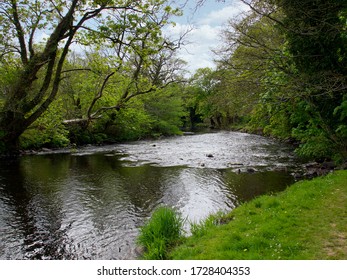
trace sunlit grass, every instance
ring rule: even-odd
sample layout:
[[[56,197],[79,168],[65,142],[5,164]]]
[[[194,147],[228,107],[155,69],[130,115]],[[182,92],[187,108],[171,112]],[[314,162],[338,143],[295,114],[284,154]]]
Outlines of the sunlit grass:
[[[146,259],[167,259],[167,252],[170,246],[171,246],[181,238],[183,231],[183,220],[180,215],[170,208],[166,207],[160,207],[153,213],[150,219],[140,230],[140,234],[138,238],[138,244],[144,247],[145,251],[143,258]]]
[[[347,171],[340,171],[322,178],[317,178],[313,180],[299,182],[290,187],[285,191],[275,196],[262,196],[240,206],[224,217],[229,223],[220,225],[209,220],[206,225],[200,225],[200,230],[192,231],[194,235],[184,240],[183,244],[173,250],[170,256],[175,259],[347,259]]]

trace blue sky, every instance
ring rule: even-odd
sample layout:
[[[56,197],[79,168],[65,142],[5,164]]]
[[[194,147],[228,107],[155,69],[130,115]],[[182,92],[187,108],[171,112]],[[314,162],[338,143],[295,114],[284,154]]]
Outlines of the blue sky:
[[[183,16],[174,19],[176,26],[174,27],[167,28],[164,32],[174,37],[179,35],[183,31],[193,28],[185,39],[190,42],[179,51],[179,57],[187,62],[187,69],[192,75],[199,68],[214,67],[214,55],[211,49],[217,49],[222,43],[220,36],[222,28],[227,23],[228,19],[235,17],[242,12],[246,11],[250,8],[238,0],[227,0],[223,1],[213,0],[205,0],[203,5],[196,9],[196,4],[199,0],[173,0],[179,3],[187,2]],[[40,36],[39,40],[49,37],[43,32]],[[79,51],[82,49],[76,45],[73,50]]]
[[[186,30],[191,25],[194,29],[188,35],[187,39],[190,43],[180,50],[179,56],[188,63],[188,69],[192,74],[199,68],[209,67],[213,68],[215,66],[213,60],[214,56],[211,50],[217,48],[221,45],[220,32],[223,26],[231,18],[236,16],[242,12],[247,10],[249,8],[237,0],[227,0],[224,2],[219,2],[215,0],[205,0],[204,5],[200,7],[195,11],[196,0],[189,0],[182,17],[175,19],[177,23],[176,27],[171,27],[169,33],[178,35],[182,30]]]

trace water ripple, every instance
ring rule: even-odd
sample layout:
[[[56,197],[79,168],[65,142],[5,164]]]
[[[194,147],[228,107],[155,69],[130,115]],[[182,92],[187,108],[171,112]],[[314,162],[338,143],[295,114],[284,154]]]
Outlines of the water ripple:
[[[288,148],[277,142],[261,137],[242,133],[222,132],[196,135],[99,147],[88,147],[79,149],[77,153],[44,153],[34,156],[26,156],[10,162],[0,162],[0,259],[133,259],[137,256],[135,240],[140,228],[159,205],[170,205],[189,221],[198,221],[217,211],[229,211],[239,204],[263,193],[281,190],[294,180],[287,172],[269,172],[273,166],[288,166],[295,165],[295,159]],[[263,172],[246,173],[248,168],[254,168]]]

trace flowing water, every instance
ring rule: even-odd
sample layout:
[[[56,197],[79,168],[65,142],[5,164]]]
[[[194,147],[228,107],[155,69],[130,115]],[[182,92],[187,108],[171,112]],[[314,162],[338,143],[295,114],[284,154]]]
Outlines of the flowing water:
[[[220,132],[168,138],[164,139],[98,147],[88,147],[72,151],[64,150],[24,156],[14,159],[0,159],[0,259],[133,259],[137,257],[135,240],[140,226],[144,224],[156,207],[163,205],[172,206],[189,221],[198,221],[217,211],[229,211],[239,204],[261,194],[281,191],[294,181],[291,172],[297,164],[290,148],[272,140],[258,136],[233,132]]]

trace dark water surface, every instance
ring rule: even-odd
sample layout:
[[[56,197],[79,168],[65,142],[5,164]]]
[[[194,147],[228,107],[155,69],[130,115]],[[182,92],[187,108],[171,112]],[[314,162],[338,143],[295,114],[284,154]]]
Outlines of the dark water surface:
[[[134,143],[99,147],[90,147],[74,151],[62,151],[22,157],[11,160],[0,160],[0,259],[136,259],[135,240],[140,227],[158,205],[167,205],[175,207],[184,217],[196,222],[211,213],[231,210],[240,203],[249,200],[258,195],[282,190],[294,181],[290,172],[296,165],[295,158],[291,155],[289,147],[259,136],[232,132],[215,133],[177,137],[154,141],[143,141]]]

